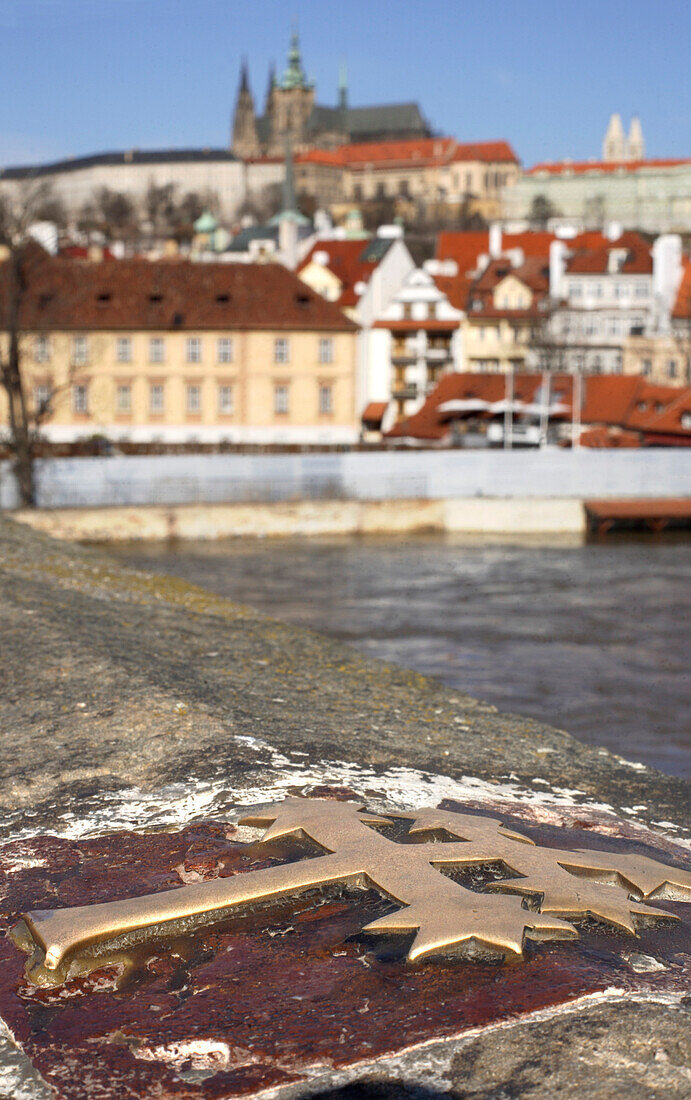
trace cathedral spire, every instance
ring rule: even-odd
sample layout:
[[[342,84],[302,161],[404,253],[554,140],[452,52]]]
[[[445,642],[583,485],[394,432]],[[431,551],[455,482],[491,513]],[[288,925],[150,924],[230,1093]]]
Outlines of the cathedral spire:
[[[259,155],[260,150],[256,126],[256,121],[254,103],[249,81],[249,76],[247,62],[244,58],[241,67],[240,83],[233,120],[231,138],[231,150],[237,155],[243,158]]]
[[[246,54],[242,60],[241,69],[240,92],[249,92],[250,90],[249,84],[248,65]]]

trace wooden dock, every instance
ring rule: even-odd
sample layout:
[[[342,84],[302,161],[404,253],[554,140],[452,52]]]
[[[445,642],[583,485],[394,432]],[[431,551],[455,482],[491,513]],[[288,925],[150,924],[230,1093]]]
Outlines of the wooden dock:
[[[584,501],[588,530],[601,535],[613,530],[646,530],[657,532],[667,529],[676,529],[691,528],[691,498],[678,499],[620,500]]]

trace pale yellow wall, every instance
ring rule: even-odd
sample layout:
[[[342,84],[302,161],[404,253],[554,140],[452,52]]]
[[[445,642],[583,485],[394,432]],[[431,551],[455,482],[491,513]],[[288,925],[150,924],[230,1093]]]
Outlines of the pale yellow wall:
[[[342,282],[328,267],[311,261],[299,273],[299,278],[324,298],[331,301],[336,301],[340,296],[342,289]]]
[[[476,161],[430,166],[418,166],[412,160],[409,165],[401,165],[389,168],[373,168],[362,171],[346,170],[344,184],[347,197],[355,199],[355,188],[359,187],[363,201],[376,199],[378,187],[383,186],[385,196],[393,198],[401,196],[401,186],[405,181],[410,196],[429,202],[438,202],[442,192],[446,201],[460,202],[466,194],[472,194],[480,200],[482,210],[490,213],[499,212],[501,185],[497,186],[496,179],[504,179],[507,186],[515,182],[519,171],[514,165],[502,163],[487,163]]]
[[[673,337],[655,337],[636,336],[628,338],[623,344],[622,369],[624,374],[645,376],[649,382],[664,385],[679,385],[688,384],[686,376],[686,358],[689,353],[688,341],[678,340]],[[674,372],[670,369],[673,362]]]
[[[469,370],[490,370],[487,361],[496,361],[496,370],[507,371],[513,366],[524,365],[528,350],[529,327],[504,318],[494,319],[472,319],[466,316],[461,325],[465,368]]]
[[[32,396],[35,384],[44,384],[57,389],[50,425],[92,426],[95,432],[114,424],[119,426],[158,425],[318,426],[356,427],[355,410],[356,334],[337,332],[236,332],[55,333],[50,335],[51,355],[49,363],[34,363],[34,336],[22,337],[22,369],[26,390]],[[87,335],[90,359],[86,365],[72,365],[72,336]],[[150,412],[150,385],[159,382],[165,385],[165,406],[161,415]],[[81,383],[88,383],[88,414],[76,413],[73,407],[73,387]],[[233,386],[234,409],[231,415],[219,413],[218,389],[221,384]],[[274,414],[274,385],[289,385],[289,411],[282,414]],[[118,413],[116,402],[118,384],[131,385],[132,410],[129,414]],[[201,412],[189,413],[186,406],[186,385],[201,385]],[[128,335],[132,341],[132,363],[119,362],[116,357],[117,337]],[[217,362],[217,341],[222,336],[233,340],[233,362]],[[158,336],[164,340],[165,363],[150,363],[149,340]],[[197,337],[201,340],[201,363],[186,362],[186,338]],[[333,412],[319,412],[319,384],[332,385]],[[275,363],[274,342],[277,337],[288,338],[290,359],[286,364]],[[319,363],[319,341],[321,337],[333,340],[333,363]],[[4,392],[0,396],[0,425],[8,422]]]
[[[493,304],[496,309],[526,309],[530,308],[533,296],[530,288],[513,275],[508,275],[497,284],[493,292]]]

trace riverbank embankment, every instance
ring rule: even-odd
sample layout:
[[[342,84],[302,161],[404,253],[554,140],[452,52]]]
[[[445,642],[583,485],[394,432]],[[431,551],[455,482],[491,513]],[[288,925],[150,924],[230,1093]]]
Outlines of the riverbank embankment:
[[[523,534],[583,534],[586,529],[585,503],[574,499],[494,498],[472,498],[468,499],[366,501],[356,500],[309,500],[286,502],[20,510],[13,518],[51,536],[68,541],[103,543],[126,541],[179,539],[210,540],[237,537],[264,537],[438,533],[482,535]]]

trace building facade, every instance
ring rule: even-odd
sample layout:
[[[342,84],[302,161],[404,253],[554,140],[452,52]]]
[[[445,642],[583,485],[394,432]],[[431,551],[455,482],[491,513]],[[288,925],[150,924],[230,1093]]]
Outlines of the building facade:
[[[22,374],[28,401],[34,407],[50,407],[41,432],[48,441],[69,442],[98,435],[116,442],[161,443],[331,444],[353,442],[359,433],[356,405],[356,325],[280,265],[128,261],[92,262],[49,258],[34,275],[22,306],[21,327]],[[0,401],[0,425],[8,425],[4,394]]]
[[[375,389],[371,396],[373,402],[387,401],[387,409],[380,426],[385,430],[393,423],[417,412],[443,375],[458,368],[458,352],[457,337],[462,314],[451,305],[430,274],[423,269],[415,268],[405,278],[401,287],[373,327],[381,336],[376,358],[380,364],[379,391]]]
[[[268,189],[280,185],[284,175],[283,160],[267,160],[247,164],[226,149],[181,149],[177,150],[130,150],[69,159],[44,165],[0,169],[0,195],[4,192],[16,195],[30,180],[43,180],[49,185],[54,196],[63,204],[69,221],[74,222],[103,189],[127,195],[141,221],[146,221],[146,199],[150,188],[172,188],[175,200],[179,201],[189,194],[196,195],[226,221],[235,219],[244,204],[261,202]]]
[[[691,159],[659,160],[543,163],[525,171],[513,186],[505,188],[501,195],[503,216],[507,224],[532,222],[538,212],[541,220],[548,219],[550,225],[568,224],[578,229],[604,229],[608,223],[616,222],[626,229],[636,229],[655,234],[671,232],[688,233],[691,229]]]
[[[536,344],[535,351],[542,364],[553,369],[585,374],[625,374],[625,354],[632,346],[639,348],[640,373],[659,378],[659,362],[664,355],[667,363],[667,382],[678,380],[677,365],[668,350],[671,317],[682,275],[681,239],[674,235],[661,236],[652,245],[638,233],[629,231],[615,238],[585,246],[569,248],[569,242],[554,241],[550,253],[550,294],[552,308],[542,344]],[[629,350],[627,366],[631,369],[631,355]]]

